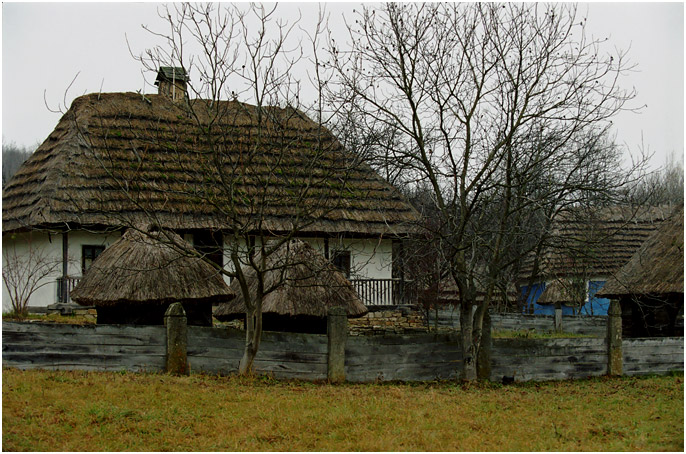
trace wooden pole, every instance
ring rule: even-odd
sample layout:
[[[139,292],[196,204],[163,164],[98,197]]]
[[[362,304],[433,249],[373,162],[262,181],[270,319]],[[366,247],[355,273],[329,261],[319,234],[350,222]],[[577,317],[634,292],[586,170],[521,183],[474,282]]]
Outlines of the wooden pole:
[[[171,304],[165,312],[164,321],[166,328],[167,339],[166,346],[166,371],[172,374],[189,375],[189,368],[187,358],[187,317],[181,303],[176,302]]]
[[[562,332],[562,310],[561,303],[555,303],[554,322],[554,330],[557,334],[558,333]]]
[[[611,299],[608,312],[607,333],[608,355],[608,366],[607,375],[623,375],[622,342],[622,328],[621,307],[618,299]]]
[[[344,382],[346,378],[345,373],[345,349],[348,332],[348,328],[347,313],[344,307],[334,307],[329,309],[327,320],[328,348],[328,352],[327,375],[330,382],[337,383]]]

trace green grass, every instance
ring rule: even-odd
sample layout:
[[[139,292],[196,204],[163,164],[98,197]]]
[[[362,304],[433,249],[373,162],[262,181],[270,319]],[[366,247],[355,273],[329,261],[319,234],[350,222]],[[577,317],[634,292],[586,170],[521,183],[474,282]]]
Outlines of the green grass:
[[[523,383],[506,386],[485,383],[467,384],[452,382],[405,384],[334,385],[279,381],[264,378],[217,377],[201,375],[182,377],[152,374],[3,370],[3,450],[58,451],[162,451],[471,451],[684,451],[683,375],[645,378],[603,378],[570,382]]]

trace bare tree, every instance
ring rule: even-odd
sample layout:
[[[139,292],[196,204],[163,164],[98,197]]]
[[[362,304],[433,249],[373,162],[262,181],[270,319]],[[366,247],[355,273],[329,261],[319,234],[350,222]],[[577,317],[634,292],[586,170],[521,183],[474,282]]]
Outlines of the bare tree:
[[[647,175],[642,179],[628,191],[627,196],[628,200],[633,203],[655,206],[660,205],[672,205],[677,206],[683,204],[684,196],[684,178],[683,155],[680,160],[673,154],[668,156],[663,167]]]
[[[44,248],[35,245],[31,239],[31,234],[26,234],[26,240],[19,243],[13,241],[3,245],[2,251],[3,255],[3,269],[2,273],[3,281],[8,291],[12,313],[19,317],[25,317],[27,313],[29,300],[34,293],[44,286],[53,282],[55,282],[48,277],[60,268],[61,261],[56,259]]]
[[[332,40],[328,64],[337,76],[337,89],[332,89],[331,102],[346,109],[340,121],[355,123],[348,127],[366,138],[378,138],[374,147],[380,160],[394,169],[390,174],[407,184],[422,184],[430,187],[438,218],[431,226],[432,243],[459,289],[464,379],[475,379],[483,319],[502,275],[529,251],[536,251],[556,214],[581,202],[607,203],[630,178],[618,165],[619,150],[606,138],[609,121],[634,95],[619,88],[620,76],[629,69],[624,54],[604,55],[599,42],[584,36],[585,19],[577,15],[575,6],[531,4],[386,4],[376,9],[364,7],[349,26],[351,49],[346,49]],[[483,302],[477,302],[477,291],[485,292]]]
[[[305,39],[294,40],[297,22],[287,23],[277,19],[276,7],[233,5],[225,6],[180,4],[160,11],[169,28],[167,32],[152,32],[164,42],[137,57],[144,67],[155,72],[162,66],[181,67],[183,76],[191,74],[186,93],[177,102],[147,101],[164,104],[163,113],[149,113],[140,99],[148,99],[143,93],[137,101],[142,107],[140,112],[124,112],[102,95],[92,107],[101,110],[97,123],[84,127],[81,136],[99,163],[102,182],[95,203],[106,207],[114,193],[124,207],[114,214],[116,224],[145,231],[147,226],[177,225],[179,230],[193,231],[196,221],[215,227],[211,237],[200,249],[176,242],[174,246],[185,254],[200,256],[214,265],[217,272],[238,281],[246,307],[246,346],[238,373],[250,373],[260,342],[262,330],[262,305],[265,296],[283,284],[283,279],[264,279],[267,273],[276,271],[285,276],[285,267],[297,265],[291,260],[269,261],[270,256],[303,231],[325,231],[338,221],[329,214],[342,209],[352,209],[375,188],[360,184],[359,158],[344,151],[342,144],[329,133],[319,91],[325,82],[319,76],[316,55],[306,58],[306,44],[316,49],[325,23],[321,14],[318,27]],[[296,70],[300,64],[308,65],[313,97],[307,105]],[[258,284],[252,292],[246,276],[253,275]]]

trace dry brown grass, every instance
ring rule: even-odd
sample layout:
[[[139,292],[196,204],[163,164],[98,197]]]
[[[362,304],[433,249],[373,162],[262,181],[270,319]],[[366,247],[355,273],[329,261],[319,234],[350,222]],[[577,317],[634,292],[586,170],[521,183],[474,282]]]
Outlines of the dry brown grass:
[[[111,451],[294,451],[587,451],[684,451],[683,376],[643,378],[597,379],[585,381],[518,384],[504,387],[492,384],[463,385],[458,383],[355,385],[334,385],[204,376],[177,377],[153,374],[22,371],[3,369],[3,450]]]

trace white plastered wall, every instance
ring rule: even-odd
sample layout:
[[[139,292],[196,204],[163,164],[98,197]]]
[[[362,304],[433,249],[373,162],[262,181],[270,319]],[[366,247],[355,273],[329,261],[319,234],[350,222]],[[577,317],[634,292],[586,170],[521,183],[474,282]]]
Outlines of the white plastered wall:
[[[23,257],[29,257],[29,249],[37,252],[55,265],[50,267],[51,272],[39,282],[40,287],[31,296],[29,300],[29,307],[44,307],[56,303],[57,289],[57,279],[62,276],[62,244],[63,238],[61,233],[32,232],[19,234],[3,234],[3,270],[12,263],[12,256]],[[82,245],[101,245],[108,247],[122,235],[118,231],[107,234],[73,230],[68,233],[68,276],[78,277],[82,276]],[[2,300],[2,308],[3,312],[11,310],[9,291],[3,281]]]
[[[330,255],[336,250],[346,250],[351,252],[351,279],[390,279],[392,275],[392,241],[375,239],[346,239],[340,240],[330,239],[329,244]],[[325,256],[325,242],[323,238],[301,238],[321,254]],[[229,271],[233,270],[230,254],[229,240],[224,237],[224,268]],[[230,280],[228,276],[224,276],[224,280],[228,284]],[[242,248],[247,251],[244,241],[241,241]]]

